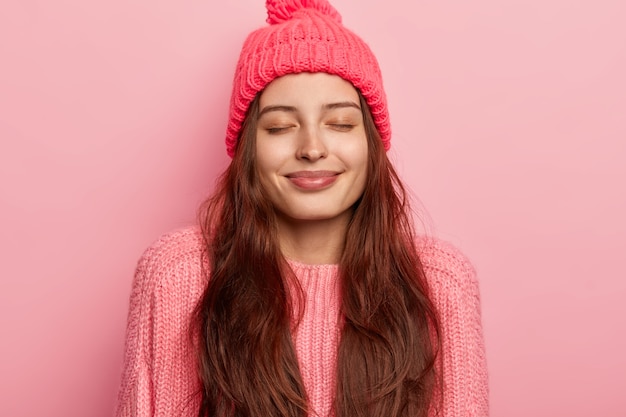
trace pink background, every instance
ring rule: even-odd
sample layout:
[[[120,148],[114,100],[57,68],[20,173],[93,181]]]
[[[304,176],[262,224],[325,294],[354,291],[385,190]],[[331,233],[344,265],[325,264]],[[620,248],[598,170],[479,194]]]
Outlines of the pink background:
[[[626,416],[626,271],[623,252],[626,247],[626,23],[626,4],[621,0],[484,0],[480,1],[334,0],[346,23],[371,44],[383,67],[394,129],[391,155],[412,190],[429,212],[428,229],[457,244],[473,259],[480,274],[493,416]],[[83,0],[3,0],[0,4],[0,388],[0,416],[105,417],[112,413],[120,373],[129,290],[135,263],[144,248],[164,232],[193,222],[196,208],[228,161],[223,144],[231,79],[239,47],[248,32],[264,23],[264,1]]]

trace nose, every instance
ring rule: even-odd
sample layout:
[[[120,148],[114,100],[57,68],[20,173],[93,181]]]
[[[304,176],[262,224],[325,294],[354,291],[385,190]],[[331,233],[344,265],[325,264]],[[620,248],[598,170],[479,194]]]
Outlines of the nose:
[[[303,129],[300,134],[296,158],[307,160],[312,162],[326,157],[328,153],[327,147],[318,130],[314,128],[307,129]]]

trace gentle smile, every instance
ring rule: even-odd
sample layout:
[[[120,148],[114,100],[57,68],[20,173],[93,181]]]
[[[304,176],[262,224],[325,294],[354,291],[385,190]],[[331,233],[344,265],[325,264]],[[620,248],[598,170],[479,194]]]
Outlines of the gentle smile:
[[[340,173],[335,171],[299,171],[290,173],[284,176],[293,184],[297,187],[306,190],[319,190],[327,187],[336,181]]]

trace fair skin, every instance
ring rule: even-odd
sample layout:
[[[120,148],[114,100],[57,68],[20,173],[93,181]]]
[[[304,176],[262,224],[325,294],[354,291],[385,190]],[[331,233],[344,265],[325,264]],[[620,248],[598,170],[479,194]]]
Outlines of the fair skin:
[[[286,257],[306,264],[329,264],[338,262],[342,253],[346,229],[351,216],[353,205],[363,193],[367,172],[368,146],[357,91],[350,83],[337,76],[323,73],[302,73],[286,75],[275,80],[266,87],[260,97],[260,106],[256,142],[256,160],[259,178],[264,190],[277,211],[279,239],[281,249]]]

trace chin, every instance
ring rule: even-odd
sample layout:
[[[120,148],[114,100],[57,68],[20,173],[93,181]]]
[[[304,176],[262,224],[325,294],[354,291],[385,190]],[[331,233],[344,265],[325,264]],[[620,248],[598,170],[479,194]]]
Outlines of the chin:
[[[291,222],[305,222],[326,221],[335,219],[339,219],[346,216],[351,216],[351,210],[345,211],[312,210],[295,210],[288,212],[283,212],[282,217]]]

